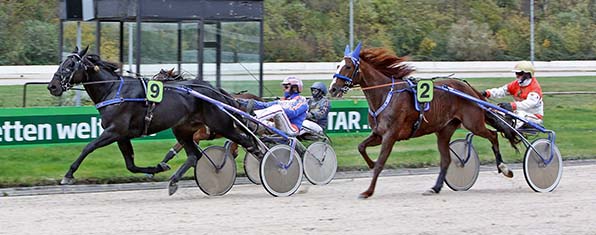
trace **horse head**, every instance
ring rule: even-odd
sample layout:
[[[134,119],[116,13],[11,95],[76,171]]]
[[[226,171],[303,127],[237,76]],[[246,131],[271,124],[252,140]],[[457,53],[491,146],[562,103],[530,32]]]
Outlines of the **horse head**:
[[[361,43],[358,43],[354,51],[350,51],[349,45],[347,45],[345,50],[343,59],[338,66],[337,70],[333,77],[333,80],[330,86],[329,91],[332,97],[340,97],[356,84],[358,84],[359,71],[360,61],[360,57]]]
[[[94,65],[90,60],[86,58],[88,47],[82,50],[78,50],[78,46],[73,53],[66,57],[66,58],[60,65],[54,75],[47,88],[52,95],[57,96],[61,96],[63,92],[68,90],[72,88],[76,84],[84,82],[86,78],[86,70],[92,68],[97,69]]]
[[[178,80],[182,80],[184,79],[182,75],[181,74],[174,71],[174,68],[173,68],[169,70],[160,69],[160,72],[155,75],[154,75],[152,79],[156,80],[165,81]]]

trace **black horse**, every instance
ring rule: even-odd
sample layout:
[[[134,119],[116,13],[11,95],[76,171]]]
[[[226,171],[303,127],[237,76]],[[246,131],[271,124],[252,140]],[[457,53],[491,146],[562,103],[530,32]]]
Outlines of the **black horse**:
[[[171,128],[178,142],[183,144],[186,153],[188,157],[187,162],[194,162],[203,155],[193,142],[193,134],[201,128],[207,127],[217,133],[241,145],[256,156],[261,155],[254,140],[247,131],[237,128],[232,117],[221,110],[213,104],[172,88],[176,86],[183,86],[188,87],[204,95],[223,103],[238,107],[238,103],[226,92],[212,87],[209,83],[198,80],[172,81],[164,81],[163,98],[160,103],[149,102],[146,98],[146,80],[121,76],[115,72],[120,67],[113,63],[102,61],[98,55],[87,55],[87,48],[81,51],[77,49],[62,62],[48,85],[48,89],[52,95],[59,96],[77,84],[82,83],[89,96],[95,104],[100,114],[104,131],[98,138],[90,142],[83,150],[62,179],[61,184],[73,184],[75,179],[73,175],[87,155],[96,149],[117,142],[123,156],[128,170],[134,173],[155,174],[169,169],[166,163],[162,161],[156,167],[137,167],[134,162],[134,154],[131,139],[154,133]],[[187,169],[172,176],[170,183],[170,195],[177,189],[176,183]]]

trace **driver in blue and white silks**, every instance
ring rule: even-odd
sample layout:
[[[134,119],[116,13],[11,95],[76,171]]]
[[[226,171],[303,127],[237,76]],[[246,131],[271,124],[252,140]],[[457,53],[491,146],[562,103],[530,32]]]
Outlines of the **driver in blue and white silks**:
[[[298,135],[306,118],[308,109],[308,104],[306,99],[300,95],[303,89],[303,83],[298,77],[287,77],[281,84],[285,96],[282,99],[269,102],[254,101],[254,112],[259,120],[269,125],[274,123],[275,127],[286,133],[294,136]],[[241,105],[246,106],[246,101],[239,100]],[[273,123],[269,122],[273,119]]]

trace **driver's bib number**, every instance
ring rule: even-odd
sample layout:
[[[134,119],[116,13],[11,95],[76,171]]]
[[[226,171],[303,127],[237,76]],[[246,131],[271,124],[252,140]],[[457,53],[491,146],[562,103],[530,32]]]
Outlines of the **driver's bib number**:
[[[146,95],[147,100],[151,102],[158,103],[162,101],[163,97],[163,83],[160,81],[156,81],[152,80],[147,83],[147,97]]]
[[[417,95],[416,97],[417,101],[422,103],[431,102],[433,98],[434,90],[433,81],[431,80],[419,80],[417,84]]]

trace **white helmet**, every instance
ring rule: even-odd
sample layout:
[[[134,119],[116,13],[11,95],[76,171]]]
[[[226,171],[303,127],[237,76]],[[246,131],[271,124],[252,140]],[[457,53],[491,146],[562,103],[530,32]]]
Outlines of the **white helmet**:
[[[519,61],[521,62],[517,63],[512,71],[517,73],[518,72],[530,73],[533,78],[535,70],[535,69],[531,62],[527,61]]]
[[[303,89],[303,85],[302,80],[296,77],[291,76],[284,79],[281,84],[282,86],[285,85],[295,86],[298,88],[298,92],[301,93]]]

